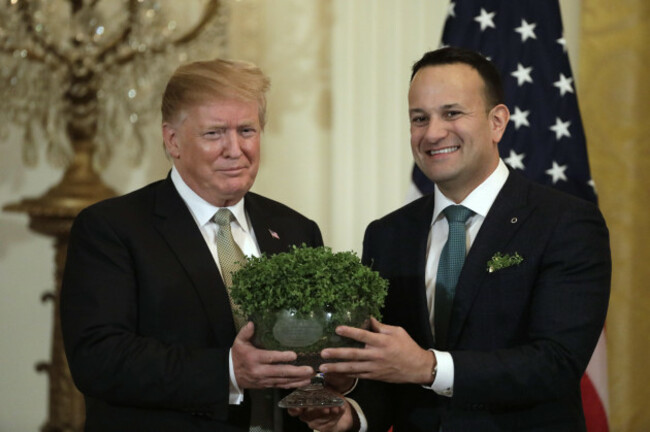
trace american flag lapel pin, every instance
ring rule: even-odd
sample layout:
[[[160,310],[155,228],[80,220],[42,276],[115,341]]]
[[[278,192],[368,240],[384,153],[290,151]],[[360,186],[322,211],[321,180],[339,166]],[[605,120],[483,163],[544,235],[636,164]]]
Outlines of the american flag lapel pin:
[[[276,234],[278,233],[270,229],[268,230],[271,236],[272,237],[279,240],[280,238],[278,234]]]

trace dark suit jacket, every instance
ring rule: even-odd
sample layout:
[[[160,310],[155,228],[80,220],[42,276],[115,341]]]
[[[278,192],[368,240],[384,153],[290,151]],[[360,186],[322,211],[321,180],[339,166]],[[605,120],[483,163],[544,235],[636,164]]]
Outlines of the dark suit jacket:
[[[370,423],[370,430],[384,432],[390,424],[395,424],[395,432],[438,431],[441,424],[443,431],[581,431],[585,429],[579,384],[604,324],[609,297],[611,268],[608,231],[600,212],[594,205],[531,182],[512,171],[487,216],[467,256],[456,290],[449,332],[449,351],[453,357],[455,376],[453,397],[448,398],[416,385],[392,385],[365,381],[351,397],[359,401]],[[424,280],[428,237],[434,205],[433,194],[422,198],[370,224],[365,234],[363,260],[390,280],[383,322],[404,327],[417,343],[427,349],[435,346],[429,323]],[[524,258],[521,264],[489,273],[486,264],[496,252],[512,254],[517,252]]]
[[[101,202],[82,211],[72,227],[61,295],[61,318],[65,349],[74,382],[86,397],[86,431],[247,431],[250,409],[246,402],[241,406],[229,406],[229,350],[236,335],[227,293],[218,269],[190,212],[168,177],[127,195]],[[250,218],[261,252],[272,253],[284,252],[293,244],[322,245],[321,234],[317,224],[284,205],[249,192],[245,198],[245,208]],[[284,430],[309,430],[295,419],[290,419]]]

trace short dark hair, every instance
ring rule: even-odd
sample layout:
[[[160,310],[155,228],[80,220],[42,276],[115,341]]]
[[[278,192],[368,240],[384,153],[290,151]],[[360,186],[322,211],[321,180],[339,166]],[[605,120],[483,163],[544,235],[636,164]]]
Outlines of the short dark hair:
[[[503,87],[499,71],[492,62],[479,53],[465,48],[449,46],[425,53],[422,58],[415,63],[412,68],[411,81],[412,81],[417,71],[424,67],[461,63],[466,64],[476,70],[479,74],[484,82],[486,103],[489,109],[499,104],[505,103],[505,99]]]

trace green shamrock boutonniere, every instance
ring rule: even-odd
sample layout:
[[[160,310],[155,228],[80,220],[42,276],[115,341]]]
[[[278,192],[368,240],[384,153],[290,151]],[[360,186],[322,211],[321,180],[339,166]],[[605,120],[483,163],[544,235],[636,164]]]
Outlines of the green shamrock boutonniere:
[[[497,251],[493,256],[487,263],[487,271],[490,273],[505,268],[515,265],[519,265],[523,261],[523,257],[516,252],[512,255],[508,254],[503,254]]]

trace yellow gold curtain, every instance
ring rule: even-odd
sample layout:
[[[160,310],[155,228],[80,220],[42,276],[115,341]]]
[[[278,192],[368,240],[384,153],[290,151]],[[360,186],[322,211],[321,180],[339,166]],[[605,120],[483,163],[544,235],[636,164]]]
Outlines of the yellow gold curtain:
[[[613,261],[612,291],[607,324],[609,380],[610,431],[615,432],[635,432],[650,431],[650,369],[647,365],[650,354],[650,87],[650,2],[646,0],[583,0],[578,94],[587,138],[592,174],[598,190],[601,208],[610,227]]]

